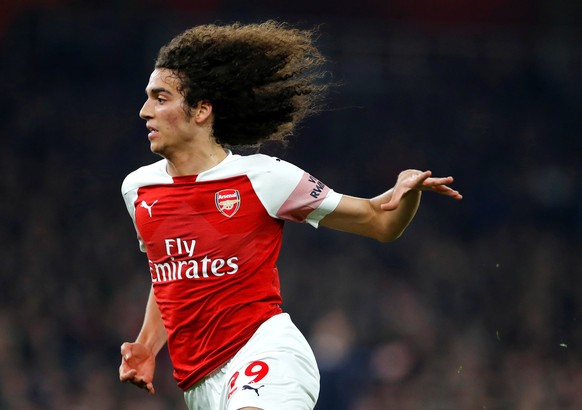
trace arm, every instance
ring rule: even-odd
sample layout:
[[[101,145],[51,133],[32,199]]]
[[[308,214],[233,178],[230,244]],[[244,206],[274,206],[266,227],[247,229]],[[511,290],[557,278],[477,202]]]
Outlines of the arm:
[[[120,381],[125,382],[129,382],[154,394],[153,380],[155,368],[155,358],[166,342],[167,340],[167,335],[161,315],[153,294],[153,290],[151,287],[148,301],[146,307],[144,321],[138,337],[134,343],[124,343],[121,347],[122,362],[119,369]]]
[[[396,183],[393,188],[378,196],[370,199],[366,199],[344,196],[335,210],[321,220],[320,225],[330,228],[373,238],[382,242],[388,242],[397,239],[404,231],[414,217],[420,203],[421,191],[431,191],[457,199],[463,198],[458,192],[446,185],[454,181],[452,177],[440,178],[433,178],[430,171],[407,170],[400,173]]]

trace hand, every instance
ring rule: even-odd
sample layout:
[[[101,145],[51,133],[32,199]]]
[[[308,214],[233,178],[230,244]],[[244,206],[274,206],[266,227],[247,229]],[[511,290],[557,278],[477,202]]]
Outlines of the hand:
[[[432,172],[427,170],[423,172],[416,170],[407,170],[400,173],[393,189],[391,197],[388,203],[381,204],[381,209],[388,211],[393,210],[397,208],[403,196],[411,190],[424,191],[430,191],[451,197],[458,200],[462,199],[462,195],[457,191],[447,185],[453,182],[453,177],[448,177],[440,178],[432,177]]]
[[[125,342],[121,347],[122,362],[119,368],[119,376],[121,382],[128,382],[148,391],[150,394],[155,394],[153,383],[153,379],[155,368],[155,356],[152,351],[140,343],[129,343]]]

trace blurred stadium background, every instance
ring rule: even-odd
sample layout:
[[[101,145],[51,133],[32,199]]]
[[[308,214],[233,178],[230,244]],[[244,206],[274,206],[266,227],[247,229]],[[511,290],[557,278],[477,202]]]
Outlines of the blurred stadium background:
[[[582,3],[577,1],[477,0],[292,1],[177,0],[117,1],[27,0],[0,5],[0,77],[2,81],[1,134],[0,409],[186,409],[173,379],[165,350],[158,360],[155,397],[118,382],[119,343],[134,338],[140,327],[149,284],[145,258],[137,249],[134,232],[118,190],[125,174],[156,159],[149,151],[144,124],[137,116],[158,47],[190,25],[212,22],[255,22],[273,18],[306,27],[321,25],[319,44],[328,58],[334,81],[343,84],[330,95],[327,111],[306,121],[286,150],[270,150],[307,170],[338,191],[361,196],[375,195],[392,185],[401,168],[429,168],[439,175],[454,175],[465,198],[461,203],[426,194],[417,218],[399,241],[385,246],[363,238],[288,223],[280,270],[286,309],[309,338],[321,363],[322,391],[317,410],[582,409],[582,189],[580,184],[582,143]]]

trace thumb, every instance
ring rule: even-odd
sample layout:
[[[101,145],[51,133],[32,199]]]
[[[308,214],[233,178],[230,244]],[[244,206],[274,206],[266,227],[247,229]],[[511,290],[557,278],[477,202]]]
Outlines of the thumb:
[[[381,209],[385,211],[391,211],[395,210],[398,206],[398,203],[394,201],[390,201],[389,203],[381,204]]]
[[[400,203],[401,195],[399,192],[394,192],[392,196],[389,201],[389,202],[381,204],[380,208],[385,211],[391,211],[396,209]]]

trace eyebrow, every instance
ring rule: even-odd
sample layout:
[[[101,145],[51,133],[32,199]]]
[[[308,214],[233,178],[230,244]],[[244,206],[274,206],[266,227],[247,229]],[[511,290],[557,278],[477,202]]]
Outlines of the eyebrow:
[[[154,95],[157,95],[164,92],[170,95],[172,95],[172,92],[167,89],[163,87],[155,87],[148,90],[147,87],[145,91],[147,95],[148,94],[150,93]]]

